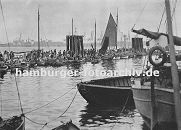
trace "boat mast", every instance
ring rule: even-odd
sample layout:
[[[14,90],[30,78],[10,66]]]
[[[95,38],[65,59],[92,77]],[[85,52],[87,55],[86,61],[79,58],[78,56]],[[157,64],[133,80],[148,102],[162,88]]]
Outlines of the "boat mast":
[[[71,38],[72,42],[72,48],[74,46],[73,43],[73,17],[72,19],[72,40]]]
[[[167,25],[169,45],[170,54],[171,68],[172,77],[172,81],[174,92],[175,111],[176,118],[177,124],[177,126],[178,130],[181,130],[181,103],[180,90],[180,86],[178,72],[178,67],[176,63],[175,52],[173,37],[172,25],[171,16],[170,8],[170,4],[169,0],[165,0],[166,11],[167,17]]]
[[[117,45],[118,39],[117,41],[118,28],[118,7],[117,10],[117,18],[116,22],[117,26],[116,27],[116,34],[115,38],[117,39],[115,39],[116,43],[116,48],[117,50]]]
[[[39,23],[40,19],[39,8],[38,9],[38,50],[40,50],[40,30]]]
[[[95,22],[95,37],[94,41],[95,39],[94,43],[95,55],[96,53],[96,20]]]

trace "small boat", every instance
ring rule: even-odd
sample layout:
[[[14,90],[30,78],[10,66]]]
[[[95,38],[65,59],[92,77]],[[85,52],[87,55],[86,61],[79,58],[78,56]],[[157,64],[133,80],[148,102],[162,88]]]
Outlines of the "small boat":
[[[2,61],[0,61],[1,62],[0,65],[0,72],[7,72],[8,68],[8,66]]]
[[[127,55],[124,55],[120,56],[120,59],[128,59],[130,57]]]
[[[81,64],[81,60],[70,60],[70,64]]]
[[[21,116],[14,116],[11,118],[4,120],[1,118],[0,119],[0,130],[25,130],[25,119],[24,115],[19,115]]]
[[[105,55],[100,58],[103,60],[112,60],[114,57],[111,55]]]
[[[72,121],[70,121],[68,122],[63,124],[51,130],[80,130],[77,126],[72,123]]]
[[[37,66],[45,66],[45,62],[43,61],[37,61],[36,65],[37,63]]]
[[[4,76],[7,72],[8,70],[8,66],[6,65],[2,66],[0,68],[0,78],[4,78]]]
[[[112,59],[117,60],[121,58],[118,56],[114,56],[114,58]]]
[[[86,82],[82,82],[76,85],[79,91],[79,92],[82,96],[88,103],[92,105],[105,106],[124,106],[126,101],[127,100],[128,100],[126,104],[129,105],[134,106],[134,102],[132,97],[131,84],[131,77],[127,76],[123,77],[116,77],[108,78],[93,80]]]
[[[95,58],[91,60],[91,62],[92,64],[96,64],[100,62],[100,60]]]

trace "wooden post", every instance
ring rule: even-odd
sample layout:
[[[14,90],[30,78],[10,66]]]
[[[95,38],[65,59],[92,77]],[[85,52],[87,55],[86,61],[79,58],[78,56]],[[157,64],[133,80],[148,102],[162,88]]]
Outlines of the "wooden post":
[[[118,39],[117,41],[118,37],[117,39],[118,29],[118,8],[117,10],[117,17],[116,24],[117,22],[116,29],[116,37],[115,35],[116,48],[117,50],[117,45]]]
[[[21,130],[25,130],[25,115],[23,113],[21,116],[22,121],[24,122],[21,128],[23,129]]]
[[[151,97],[151,130],[154,130],[155,126],[157,122],[157,113],[156,109],[155,94],[154,83],[155,77],[153,76],[151,76],[151,89],[150,93]]]
[[[180,90],[180,86],[178,72],[178,67],[176,63],[175,52],[173,37],[172,25],[171,16],[170,8],[170,4],[169,0],[165,0],[166,11],[167,17],[168,36],[169,44],[170,57],[171,65],[172,81],[174,92],[175,111],[177,124],[178,130],[181,130],[181,103]]]
[[[39,8],[38,9],[38,50],[40,50],[40,30],[39,23],[40,19]]]
[[[94,49],[96,55],[96,20],[95,22],[95,42],[94,40],[95,44],[94,42],[94,47],[95,51]]]

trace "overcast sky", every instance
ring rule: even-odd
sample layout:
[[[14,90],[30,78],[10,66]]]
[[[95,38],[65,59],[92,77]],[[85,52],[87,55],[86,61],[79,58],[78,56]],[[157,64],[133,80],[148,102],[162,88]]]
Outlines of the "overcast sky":
[[[91,30],[94,30],[94,25],[95,19],[97,22],[97,36],[98,38],[102,31],[104,33],[109,16],[110,11],[116,21],[116,13],[118,7],[119,17],[119,35],[123,31],[126,35],[136,22],[135,29],[145,28],[156,32],[159,24],[164,7],[164,0],[2,0],[3,7],[5,18],[9,39],[11,41],[18,38],[22,32],[22,38],[25,39],[29,38],[36,40],[37,38],[37,9],[39,5],[40,11],[40,22],[41,38],[44,39],[46,38],[55,41],[62,41],[66,38],[64,37],[71,32],[71,19],[74,18],[74,23],[77,33],[82,35],[86,34],[87,37],[90,37]],[[176,16],[175,14],[177,29],[177,34],[181,36],[181,18],[179,12],[181,12],[181,2],[177,1]],[[0,41],[6,42],[5,32],[3,24],[2,15],[0,17]],[[161,27],[161,31],[165,32],[165,26],[164,22]],[[173,23],[175,33],[175,20]],[[146,3],[147,3],[145,8],[143,12],[142,11]],[[175,0],[171,0],[172,4]],[[133,36],[136,34],[130,34]],[[165,15],[164,18],[165,22]]]

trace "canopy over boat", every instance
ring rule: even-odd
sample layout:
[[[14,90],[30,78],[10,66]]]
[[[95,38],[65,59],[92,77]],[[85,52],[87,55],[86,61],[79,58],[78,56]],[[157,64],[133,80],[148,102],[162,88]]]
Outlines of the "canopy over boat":
[[[109,47],[116,47],[117,41],[117,25],[111,13],[110,14],[107,26],[105,32],[105,33],[102,40],[101,44],[102,46],[100,50],[100,53],[103,54],[105,53],[109,45]]]
[[[152,39],[156,39],[155,40],[159,38],[161,35],[164,35],[168,37],[168,35],[164,33],[161,33],[149,31],[145,29],[135,30],[133,29],[132,31],[135,33],[143,35]],[[181,46],[181,38],[176,36],[173,36],[174,44],[177,46]]]

